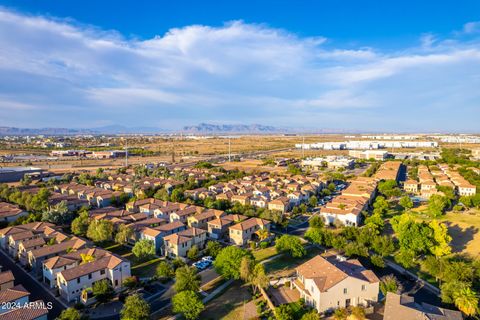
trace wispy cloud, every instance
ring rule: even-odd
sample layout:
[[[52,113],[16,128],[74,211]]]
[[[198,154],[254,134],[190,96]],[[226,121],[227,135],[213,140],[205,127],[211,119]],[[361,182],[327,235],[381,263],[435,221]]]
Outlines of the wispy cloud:
[[[480,21],[476,21],[472,22],[465,23],[463,29],[464,33],[470,34],[473,33],[480,33]]]
[[[172,29],[165,34],[144,40],[126,38],[114,31],[107,31],[66,20],[27,15],[0,8],[0,112],[9,114],[0,118],[0,125],[89,127],[99,123],[176,127],[202,121],[261,122],[270,124],[309,127],[335,127],[359,129],[477,130],[479,125],[473,120],[480,115],[480,44],[474,36],[467,41],[455,38],[447,39],[428,33],[419,36],[420,44],[393,52],[371,47],[345,48],[333,46],[335,42],[321,36],[307,38],[261,24],[250,24],[240,21],[229,22],[220,27],[196,25]],[[464,27],[464,32],[474,35],[479,22],[469,22]],[[427,122],[434,115],[436,123]]]

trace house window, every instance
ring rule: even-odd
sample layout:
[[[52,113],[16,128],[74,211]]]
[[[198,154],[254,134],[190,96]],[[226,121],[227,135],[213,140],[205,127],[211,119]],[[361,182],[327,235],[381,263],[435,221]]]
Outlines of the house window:
[[[362,285],[361,289],[362,291],[366,291],[366,285]]]
[[[344,294],[347,294],[347,288],[344,288]]]
[[[115,280],[115,286],[118,286],[118,280]]]
[[[77,283],[80,283],[80,278],[77,278]]]
[[[105,273],[105,269],[102,269],[100,272],[101,275],[104,275]]]
[[[92,274],[91,273],[88,275],[88,279],[92,279]]]

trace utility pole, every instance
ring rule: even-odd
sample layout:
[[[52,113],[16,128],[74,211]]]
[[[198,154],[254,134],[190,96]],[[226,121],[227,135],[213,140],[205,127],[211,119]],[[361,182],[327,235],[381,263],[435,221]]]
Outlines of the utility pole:
[[[305,156],[305,138],[303,134],[302,136],[302,158],[306,157]]]
[[[128,167],[128,140],[126,136],[125,141],[125,167]]]
[[[228,141],[228,159],[230,163],[231,161],[231,139],[229,136]]]

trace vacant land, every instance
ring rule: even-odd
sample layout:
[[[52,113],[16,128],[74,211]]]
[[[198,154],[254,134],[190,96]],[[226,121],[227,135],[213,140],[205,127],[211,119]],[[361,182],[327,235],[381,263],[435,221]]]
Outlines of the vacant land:
[[[256,307],[253,301],[251,301],[252,297],[247,287],[239,281],[234,282],[228,289],[219,296],[207,304],[205,309],[200,316],[201,319],[223,319],[228,320],[249,319],[257,317]]]
[[[480,210],[476,209],[472,209],[466,212],[449,212],[438,219],[438,220],[447,224],[449,232],[452,238],[451,246],[453,247],[453,252],[458,253],[467,253],[475,257],[480,257]],[[422,217],[421,220],[430,220],[430,218]]]
[[[286,171],[286,167],[282,167],[268,166],[263,165],[263,161],[259,160],[248,159],[243,161],[226,162],[221,164],[220,166],[227,170],[231,170],[236,169],[248,172],[274,172],[283,173]]]

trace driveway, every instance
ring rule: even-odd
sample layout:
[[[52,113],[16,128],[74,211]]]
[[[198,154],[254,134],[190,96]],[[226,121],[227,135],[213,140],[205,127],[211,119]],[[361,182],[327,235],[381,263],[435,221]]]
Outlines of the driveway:
[[[3,267],[2,271],[10,270],[14,274],[15,280],[15,285],[22,284],[30,293],[30,301],[42,300],[46,303],[51,302],[53,306],[51,310],[49,310],[48,319],[55,319],[65,308],[50,292],[39,283],[35,280],[31,278],[29,274],[23,269],[14,262],[4,251],[0,250],[0,260]]]

